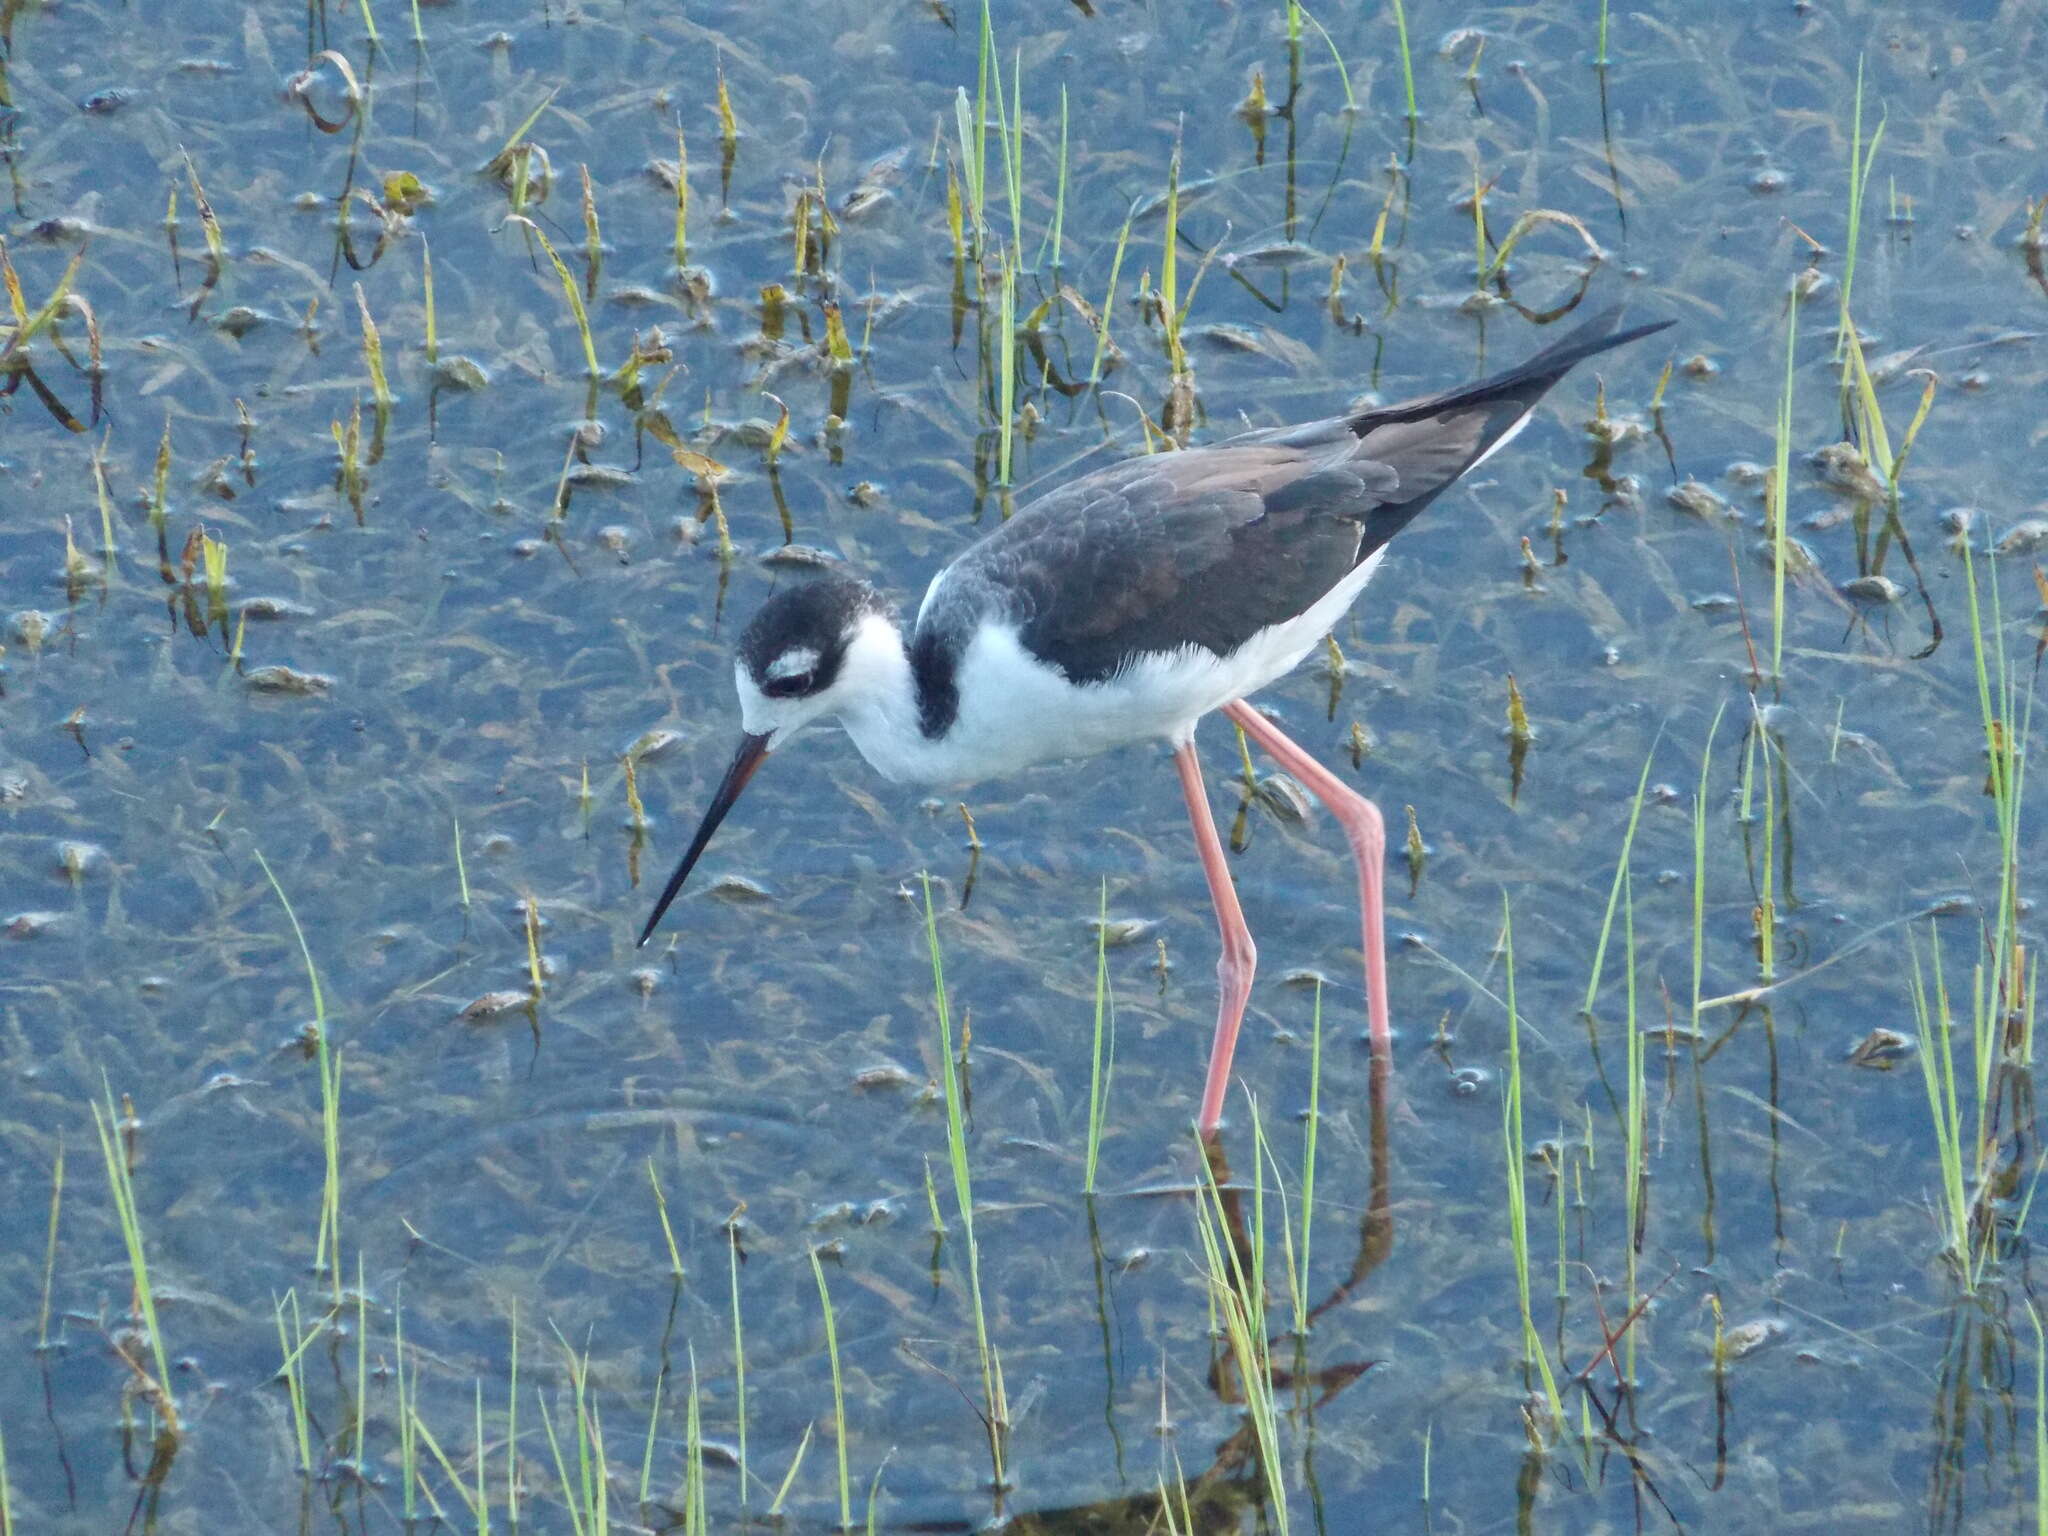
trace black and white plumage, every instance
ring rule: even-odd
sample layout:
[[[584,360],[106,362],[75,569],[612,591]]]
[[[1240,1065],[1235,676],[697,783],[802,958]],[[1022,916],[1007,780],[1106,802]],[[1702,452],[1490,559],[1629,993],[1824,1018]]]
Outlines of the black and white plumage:
[[[1192,451],[1152,455],[1106,468],[1037,498],[940,572],[922,609],[910,643],[927,733],[943,733],[950,722],[952,672],[976,626],[992,618],[1018,626],[1024,647],[1077,683],[1106,683],[1141,657],[1197,646],[1224,658],[1262,632],[1305,614],[1454,482],[1513,436],[1543,393],[1584,357],[1661,329],[1660,324],[1612,335],[1618,312],[1610,311],[1508,373],[1466,388],[1304,424],[1255,431]]]
[[[1304,424],[1250,432],[1210,446],[1137,458],[1099,470],[1036,498],[937,573],[906,638],[888,602],[865,582],[838,575],[774,594],[744,631],[734,669],[745,737],[696,834],[640,937],[644,944],[758,763],[812,719],[836,715],[870,765],[892,780],[966,784],[1045,759],[1086,756],[1128,742],[1162,738],[1179,753],[1192,813],[1200,781],[1188,746],[1201,716],[1224,708],[1302,777],[1313,761],[1239,702],[1307,657],[1372,578],[1389,540],[1437,497],[1521,430],[1542,396],[1580,360],[1662,329],[1669,321],[1619,331],[1619,309],[1599,314],[1515,368],[1474,385]],[[1331,808],[1364,838],[1369,803],[1310,774],[1311,791],[1349,798]],[[1234,934],[1217,881],[1229,882],[1203,845],[1229,953]],[[1220,1114],[1221,1081],[1214,1056],[1202,1128]],[[1384,985],[1369,978],[1376,1038],[1384,1036]],[[1219,1018],[1218,1047],[1227,1070],[1226,1032]]]

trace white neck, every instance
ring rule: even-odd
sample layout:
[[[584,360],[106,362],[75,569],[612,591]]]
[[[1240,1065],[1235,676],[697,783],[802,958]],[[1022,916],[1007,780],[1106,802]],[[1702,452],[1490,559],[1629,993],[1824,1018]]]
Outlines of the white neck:
[[[893,620],[881,614],[869,614],[862,620],[846,651],[832,707],[860,753],[879,774],[893,781],[934,782],[956,777],[955,752],[946,737],[933,740],[923,734],[914,675],[902,634]]]

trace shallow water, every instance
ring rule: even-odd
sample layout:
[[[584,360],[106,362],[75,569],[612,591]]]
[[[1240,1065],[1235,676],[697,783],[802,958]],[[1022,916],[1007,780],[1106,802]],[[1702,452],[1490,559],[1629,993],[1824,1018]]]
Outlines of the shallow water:
[[[705,1440],[738,1451],[728,1220],[740,1208],[749,1510],[761,1513],[811,1428],[786,1524],[838,1524],[844,1447],[853,1515],[881,1528],[1157,1529],[1156,1490],[1185,1474],[1200,1529],[1282,1525],[1211,1329],[1188,1127],[1213,1011],[1213,925],[1163,753],[1134,749],[969,791],[977,858],[952,797],[879,784],[837,732],[816,731],[763,772],[645,952],[631,943],[731,749],[730,645],[789,543],[830,552],[909,599],[1003,511],[988,304],[957,303],[944,162],[978,51],[969,7],[377,6],[272,14],[207,4],[1,5],[7,253],[36,311],[79,250],[73,310],[0,396],[0,1437],[20,1529],[389,1527],[439,1506],[472,1525],[480,1441],[493,1521],[567,1531],[576,1472],[571,1353],[586,1354],[610,1472],[610,1520],[679,1525],[693,1359]],[[1142,445],[1170,385],[1140,279],[1160,281],[1167,162],[1183,158],[1179,289],[1202,420],[1195,436],[1326,412],[1366,390],[1394,399],[1502,366],[1581,290],[1582,237],[1559,222],[1514,249],[1514,305],[1475,290],[1474,181],[1492,242],[1532,209],[1572,214],[1606,254],[1591,300],[1679,327],[1585,370],[1549,400],[1535,428],[1401,537],[1340,646],[1263,696],[1305,743],[1388,808],[1397,1047],[1384,1103],[1369,1095],[1353,882],[1328,821],[1253,808],[1235,869],[1262,959],[1239,1066],[1297,1219],[1317,974],[1327,978],[1309,1302],[1334,1297],[1299,1351],[1275,1344],[1285,1524],[1370,1529],[2007,1529],[2029,1514],[2037,1416],[2025,1211],[2034,1159],[2030,1090],[2017,1069],[1997,1077],[2003,1257],[1972,1295],[1941,1256],[1940,1165],[1922,1075],[1848,1053],[1881,1024],[1907,1034],[1934,924],[1960,1009],[2000,881],[1964,561],[1942,514],[1973,507],[1983,627],[2030,699],[2039,603],[2030,520],[2047,517],[2041,406],[2048,280],[2021,242],[2043,196],[2048,28],[2038,6],[1675,7],[1612,17],[1609,69],[1592,69],[1595,13],[1495,6],[1408,14],[1421,119],[1410,142],[1389,15],[1338,0],[1314,8],[1291,119],[1240,112],[1255,70],[1271,104],[1289,97],[1282,7],[996,6],[1026,118],[1020,317],[1062,281],[1099,309],[1135,199],[1109,327],[1122,359],[1100,391],[1044,389],[1019,346],[1017,496]],[[1842,435],[1834,367],[1859,57],[1865,141],[1881,121],[1851,293],[1896,447],[1920,400],[1922,367],[1940,380],[1902,478],[1900,511],[1927,601],[1881,509],[1858,516],[1804,458]],[[982,1372],[949,1167],[919,873],[930,871],[955,1027],[968,1034],[980,1287],[1009,1399],[1007,1483],[999,1492],[978,1418]],[[1531,1420],[1508,1235],[1501,912],[1512,913],[1525,1132],[1565,1165],[1561,1310],[1555,1190],[1528,1176],[1535,1317],[1566,1401],[1561,1437]],[[136,1208],[186,1434],[152,1467],[131,1279],[90,1106],[130,1095]],[[337,1056],[343,1306],[304,1362],[310,1468],[303,1467],[281,1357],[277,1299],[294,1291],[304,1329],[330,1314],[332,1271],[315,1271],[324,1155],[314,1003],[290,898]],[[1794,346],[1790,526],[1819,572],[1787,585],[1782,680],[1752,688],[1750,644],[1770,663],[1761,496],[1785,374],[1785,293],[1817,276]],[[1081,1195],[1098,909],[1152,926],[1106,953],[1117,1048],[1097,1201]],[[1624,1179],[1627,1021],[1676,1025],[1648,1041],[1637,1295],[1628,1392],[1597,1356],[1631,1311]],[[595,389],[545,234],[586,304],[608,374],[658,325],[669,359]],[[836,224],[820,271],[794,272],[792,205],[819,183]],[[734,553],[724,562],[695,477],[650,420],[729,468],[719,499]],[[1042,318],[1060,380],[1085,380],[1096,344],[1077,308]],[[526,225],[489,167],[536,107]],[[408,1505],[396,1368],[437,1445]],[[1243,801],[1238,756],[1214,725],[1202,736],[1220,820]],[[1755,909],[1773,901],[1776,977],[1762,1005],[1707,1008],[1760,980]],[[843,1375],[838,1421],[808,1253],[823,1245]],[[725,1448],[707,1455],[714,1529],[739,1524],[741,1481]],[[224,607],[180,559],[195,528],[227,546]],[[673,162],[687,134],[690,263],[675,282]],[[1286,1324],[1279,1202],[1266,1177],[1273,1333]],[[1234,1105],[1226,1145],[1250,1219],[1249,1100]],[[1705,776],[1700,978],[1695,991],[1693,796]],[[368,311],[395,397],[380,429],[362,341]],[[1647,759],[1627,908],[1608,900]],[[987,209],[994,240],[1012,233],[992,133]],[[1705,519],[1666,493],[1697,479],[1735,510]],[[855,366],[834,369],[818,347],[840,302]],[[1413,886],[1401,847],[1411,806],[1427,853]],[[779,341],[765,336],[761,287],[787,290]],[[1534,739],[1514,767],[1509,675]],[[359,405],[360,488],[337,482]],[[723,171],[721,71],[741,131]],[[579,166],[602,230],[588,269]],[[440,370],[425,358],[428,245]],[[545,986],[529,1008],[528,902]],[[1971,1058],[1958,1044],[1965,1121],[1976,1124]],[[1587,430],[1603,382],[1612,454]]]

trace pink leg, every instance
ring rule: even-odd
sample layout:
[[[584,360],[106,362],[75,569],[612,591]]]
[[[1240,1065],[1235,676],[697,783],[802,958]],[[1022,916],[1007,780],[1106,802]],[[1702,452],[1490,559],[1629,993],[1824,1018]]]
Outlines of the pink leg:
[[[1357,793],[1242,699],[1223,706],[1223,711],[1287,771],[1304,784],[1341,824],[1358,866],[1371,1048],[1376,1057],[1391,1055],[1391,1044],[1386,975],[1383,881],[1385,830],[1381,813],[1371,801]]]
[[[1235,1045],[1255,971],[1257,952],[1241,911],[1214,822],[1192,740],[1175,748],[1175,765],[1188,808],[1198,850],[1215,909],[1222,943],[1218,967],[1220,994],[1219,1010],[1198,1122],[1198,1131],[1205,1139],[1213,1137],[1219,1128]]]

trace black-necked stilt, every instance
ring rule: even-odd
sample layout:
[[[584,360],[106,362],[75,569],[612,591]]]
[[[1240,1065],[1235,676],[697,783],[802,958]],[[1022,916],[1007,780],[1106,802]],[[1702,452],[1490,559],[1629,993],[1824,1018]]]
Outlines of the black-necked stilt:
[[[1502,447],[1526,424],[1541,396],[1580,360],[1662,329],[1671,321],[1618,331],[1620,309],[1603,312],[1512,370],[1468,387],[1299,425],[1254,431],[1205,448],[1146,456],[1100,470],[1037,498],[938,572],[906,638],[887,599],[862,580],[833,575],[775,593],[743,632],[734,671],[745,735],[639,940],[643,946],[762,760],[814,718],[836,716],[870,765],[890,780],[966,784],[1047,759],[1080,757],[1144,739],[1170,743],[1222,935],[1221,999],[1198,1122],[1205,1137],[1218,1128],[1234,1046],[1255,968],[1255,948],[1231,884],[1192,743],[1199,718],[1219,708],[1322,802],[1342,826],[1359,868],[1371,1045],[1378,1055],[1390,1051],[1381,883],[1385,834],[1380,812],[1243,700],[1305,659],[1372,578],[1389,540],[1450,485]]]

